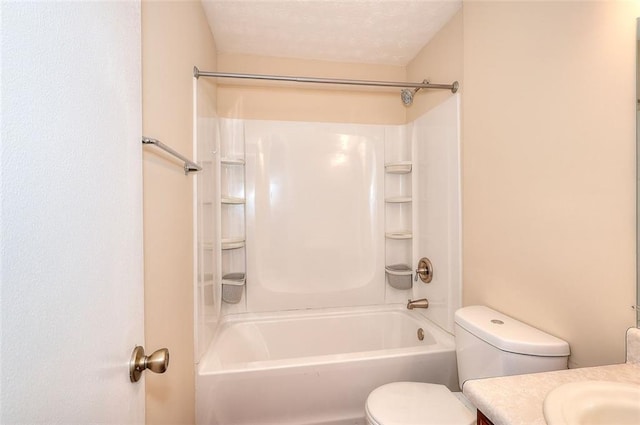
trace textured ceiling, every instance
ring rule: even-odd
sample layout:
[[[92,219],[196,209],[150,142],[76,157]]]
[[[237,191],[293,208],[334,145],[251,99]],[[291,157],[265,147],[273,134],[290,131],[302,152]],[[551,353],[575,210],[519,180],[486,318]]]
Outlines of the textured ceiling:
[[[202,0],[218,50],[223,53],[235,53],[267,56],[397,65],[406,65],[461,7],[462,0],[341,0],[337,1],[307,0]]]

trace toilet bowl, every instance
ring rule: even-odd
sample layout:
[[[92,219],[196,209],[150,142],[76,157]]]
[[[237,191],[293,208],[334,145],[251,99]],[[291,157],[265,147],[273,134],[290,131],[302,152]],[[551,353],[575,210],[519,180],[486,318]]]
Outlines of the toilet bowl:
[[[569,352],[568,343],[562,340],[482,305],[460,308],[455,314],[455,332],[459,385],[461,389],[465,381],[473,379],[566,369]],[[380,386],[369,394],[365,407],[367,425],[470,425],[475,423],[476,410],[466,399],[462,393],[452,392],[444,385],[413,382],[395,382]]]

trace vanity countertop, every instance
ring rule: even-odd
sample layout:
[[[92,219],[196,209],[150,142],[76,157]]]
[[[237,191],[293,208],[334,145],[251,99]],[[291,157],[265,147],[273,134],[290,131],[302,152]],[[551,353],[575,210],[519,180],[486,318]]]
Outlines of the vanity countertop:
[[[634,383],[640,385],[640,328],[631,328],[627,334],[627,363],[621,364],[563,370],[551,372],[472,380],[465,383],[463,392],[472,403],[496,425],[546,425],[543,413],[543,402],[547,394],[552,390],[565,383],[588,380],[601,380]]]

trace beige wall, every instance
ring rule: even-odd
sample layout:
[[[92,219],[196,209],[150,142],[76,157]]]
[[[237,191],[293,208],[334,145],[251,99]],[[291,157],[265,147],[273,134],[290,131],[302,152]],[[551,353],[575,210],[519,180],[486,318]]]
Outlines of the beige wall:
[[[193,239],[192,214],[193,176],[185,176],[180,162],[165,155],[155,147],[144,147],[144,258],[145,286],[145,348],[150,352],[161,347],[169,347],[171,359],[169,369],[164,375],[146,374],[146,418],[148,424],[193,424],[195,411],[193,315]],[[201,69],[215,69],[215,45],[199,1],[170,2],[142,1],[143,128],[145,136],[157,138],[188,157],[192,157],[192,67],[197,64]]]
[[[635,271],[635,148],[634,87],[636,2],[464,2],[463,184],[464,304],[486,304],[567,340],[572,346],[571,367],[579,367],[624,361],[624,330],[634,325]]]
[[[457,80],[460,84],[459,93],[463,93],[464,85],[462,80],[463,76],[463,13],[462,8],[434,37],[428,44],[424,46],[418,54],[407,66],[407,81],[418,82],[426,79],[433,83],[450,84]],[[406,108],[407,116],[407,122],[413,121],[435,106],[441,103],[453,94],[450,90],[432,89],[418,92],[414,97],[414,101],[411,107]]]
[[[231,118],[306,121],[345,122],[372,124],[401,124],[405,122],[405,109],[400,100],[400,89],[374,89],[320,85],[310,85],[299,83],[260,82],[254,81],[224,80],[219,80],[218,112],[221,116]],[[327,78],[402,81],[406,78],[405,67],[290,59],[243,55],[222,54],[218,55],[218,70],[225,72],[321,77]]]

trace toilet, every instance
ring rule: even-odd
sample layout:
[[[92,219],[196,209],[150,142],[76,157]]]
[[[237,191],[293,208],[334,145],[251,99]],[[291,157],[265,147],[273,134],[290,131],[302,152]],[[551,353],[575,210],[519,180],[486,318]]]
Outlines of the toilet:
[[[467,380],[482,378],[542,372],[566,369],[570,351],[568,343],[562,340],[489,308],[484,306],[469,306],[457,310],[455,314],[455,334],[459,384],[461,389]],[[470,425],[476,423],[476,410],[461,392],[451,392],[445,385],[411,382],[395,382],[378,387],[369,394],[365,408],[367,425]]]

